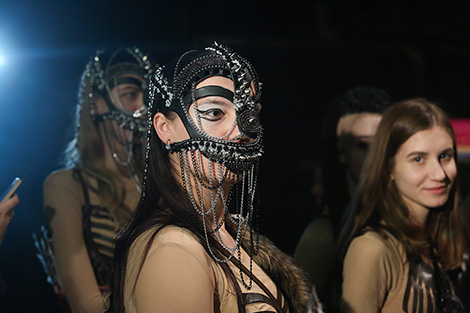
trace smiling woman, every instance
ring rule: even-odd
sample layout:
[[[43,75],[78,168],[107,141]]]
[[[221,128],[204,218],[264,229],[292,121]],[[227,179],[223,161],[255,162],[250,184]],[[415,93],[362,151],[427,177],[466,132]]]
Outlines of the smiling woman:
[[[457,172],[453,139],[445,129],[440,126],[436,126],[419,132],[410,137],[399,149],[394,159],[394,167],[391,174],[391,179],[395,184],[399,194],[406,205],[421,228],[425,228],[425,223],[430,209],[443,206],[447,202],[450,191],[455,181]]]
[[[378,128],[362,173],[358,211],[354,219],[354,225],[346,241],[348,248],[344,261],[342,307],[343,312],[463,312],[462,304],[454,293],[453,285],[445,271],[461,266],[464,245],[464,241],[457,203],[456,141],[450,121],[444,112],[435,105],[423,99],[415,99],[397,103],[386,111]]]

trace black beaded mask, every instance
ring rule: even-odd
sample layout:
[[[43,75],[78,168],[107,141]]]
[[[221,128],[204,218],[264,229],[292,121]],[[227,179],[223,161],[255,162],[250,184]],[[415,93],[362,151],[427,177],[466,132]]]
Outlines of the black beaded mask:
[[[257,176],[259,159],[263,153],[262,144],[263,131],[258,118],[259,108],[258,101],[261,95],[260,84],[254,68],[244,59],[228,48],[215,43],[204,50],[188,52],[156,71],[149,82],[149,102],[150,106],[148,138],[152,137],[152,117],[159,112],[166,113],[171,110],[179,116],[190,138],[172,143],[165,143],[169,153],[178,153],[182,185],[188,205],[193,211],[205,237],[207,247],[212,257],[219,263],[225,263],[235,256],[241,265],[240,240],[244,237],[250,236],[250,270],[253,262],[252,256],[258,252],[257,237],[257,216],[255,206],[257,202]],[[228,219],[237,227],[234,246],[225,244],[219,230]],[[213,251],[220,249],[210,244],[209,235],[215,238],[224,252],[222,257]],[[251,270],[247,284],[240,268],[241,281],[249,290],[252,286]],[[217,203],[222,203],[224,207],[224,216],[217,216]],[[146,156],[148,162],[151,145],[149,139]],[[143,173],[146,178],[147,167]]]
[[[156,66],[150,61],[149,57],[137,48],[121,48],[112,53],[98,52],[87,65],[81,84],[81,98],[89,104],[89,116],[97,128],[103,127],[106,143],[119,170],[123,175],[132,177],[136,183],[137,188],[140,189],[147,127],[146,119],[148,110],[147,106],[148,84],[147,82],[151,74],[155,72]],[[104,101],[104,106],[99,109],[96,102],[99,95]]]
[[[262,127],[258,118],[259,108],[258,102],[261,95],[261,89],[257,74],[251,64],[227,47],[215,43],[204,50],[187,52],[177,59],[156,71],[150,82],[150,97],[155,107],[154,112],[170,110],[176,112],[182,121],[190,138],[170,145],[171,151],[176,152],[191,150],[198,150],[206,157],[212,161],[223,164],[234,173],[240,173],[250,168],[257,163],[263,152],[262,145]],[[213,97],[221,99],[229,103],[235,111],[232,126],[226,135],[219,137],[209,134],[204,127],[203,122],[205,112],[196,108],[192,117],[190,113],[190,105],[197,105],[199,100],[208,97]],[[233,83],[233,91],[217,85],[208,85],[201,87],[196,86],[201,82],[213,76],[220,76],[230,79]],[[236,126],[241,134],[233,138],[229,138],[230,134]]]
[[[146,113],[147,109],[146,105],[146,98],[142,97],[134,99],[129,92],[113,96],[111,91],[116,87],[126,85],[135,87],[134,93],[138,91],[144,95],[148,95],[148,86],[147,82],[150,76],[155,70],[156,66],[152,64],[148,56],[136,48],[130,49],[119,49],[110,55],[99,51],[90,62],[87,67],[87,76],[91,81],[92,92],[89,94],[91,106],[91,114],[92,120],[96,123],[106,120],[115,120],[121,128],[137,132],[145,133],[146,129],[146,125],[143,117]],[[95,93],[104,98],[109,111],[102,114],[97,113],[93,104],[93,98]]]

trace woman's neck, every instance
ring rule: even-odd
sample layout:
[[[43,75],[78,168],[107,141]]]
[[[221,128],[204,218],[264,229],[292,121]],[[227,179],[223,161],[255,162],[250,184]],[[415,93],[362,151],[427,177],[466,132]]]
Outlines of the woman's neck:
[[[410,212],[411,216],[416,224],[418,226],[423,230],[424,230],[426,226],[427,220],[429,214],[429,210],[426,208],[420,206],[418,207],[414,207],[410,208]]]
[[[225,245],[231,248],[232,246],[233,248],[236,244],[236,241],[228,231],[226,227],[225,222],[220,228],[218,232],[219,232],[220,238]],[[216,236],[214,233],[213,236]],[[216,239],[218,239],[217,237]]]
[[[106,144],[104,160],[104,165],[106,169],[113,173],[118,180],[119,185],[126,191],[131,192],[137,189],[136,184],[134,180],[131,176],[131,174],[126,166],[122,165],[118,165],[111,154],[109,149]],[[122,168],[118,168],[118,166],[121,167]]]

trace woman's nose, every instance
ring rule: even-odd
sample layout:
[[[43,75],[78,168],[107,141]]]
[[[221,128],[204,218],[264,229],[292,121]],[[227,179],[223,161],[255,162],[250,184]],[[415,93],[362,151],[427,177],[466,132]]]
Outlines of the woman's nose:
[[[429,176],[432,180],[439,181],[443,181],[447,176],[447,175],[440,161],[439,160],[435,160],[437,161],[433,162],[432,167],[430,170]]]
[[[241,133],[237,124],[234,128],[228,139],[231,141],[237,142],[244,143],[252,141],[253,140],[245,136]]]

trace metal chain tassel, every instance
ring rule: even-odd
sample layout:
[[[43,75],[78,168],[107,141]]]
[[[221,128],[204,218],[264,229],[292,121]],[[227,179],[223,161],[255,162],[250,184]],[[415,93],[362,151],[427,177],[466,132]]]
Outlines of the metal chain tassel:
[[[254,204],[257,185],[257,166],[253,165],[252,168],[234,177],[229,176],[235,180],[231,184],[228,196],[224,194],[223,184],[227,179],[229,171],[221,164],[209,161],[206,169],[202,163],[203,157],[198,150],[190,151],[186,150],[177,152],[179,157],[183,188],[185,192],[188,204],[199,217],[198,222],[202,224],[202,228],[209,253],[217,263],[227,263],[233,256],[239,260],[239,272],[242,283],[246,289],[251,290],[253,283],[253,255],[258,253],[259,248],[258,243],[257,232],[252,226],[255,219]],[[241,268],[242,261],[241,248],[241,241],[249,230],[250,242],[247,252],[250,258],[249,264],[250,274],[247,283]],[[235,243],[233,247],[227,246],[221,236],[220,229],[228,217],[236,226]],[[218,257],[214,252],[209,240],[211,234],[218,241],[222,248],[230,253],[227,257]],[[216,207],[218,203],[223,203],[224,211],[221,221],[217,220]],[[233,196],[236,200],[234,215],[230,214],[229,208]],[[214,225],[214,229],[209,229],[206,219],[210,219]],[[191,164],[196,176],[191,180],[190,169]],[[202,179],[207,172],[207,184]]]

